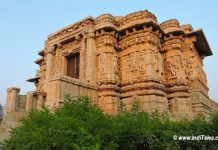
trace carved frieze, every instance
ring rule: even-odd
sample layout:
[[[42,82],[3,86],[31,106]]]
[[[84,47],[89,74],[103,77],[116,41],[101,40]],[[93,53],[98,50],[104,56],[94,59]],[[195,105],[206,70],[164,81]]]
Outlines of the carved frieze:
[[[83,29],[84,28],[88,26],[92,26],[94,23],[94,22],[93,18],[89,17],[87,18],[86,18],[83,20],[74,24],[64,28],[54,33],[49,35],[48,39],[50,40],[48,41],[52,41],[54,39],[62,39],[62,38],[71,34],[75,34],[82,31]]]
[[[143,51],[136,51],[138,52],[133,52],[128,55],[126,59],[126,70],[127,72],[132,71],[144,71],[145,69],[145,52]]]
[[[98,78],[100,79],[105,77],[107,72],[107,57],[105,53],[100,53],[98,57],[98,61],[99,69],[98,67],[99,71],[98,70],[99,73],[99,77]]]
[[[157,35],[156,36],[154,32],[150,32],[145,30],[140,30],[142,31],[136,31],[130,34],[123,37],[119,42],[119,48],[122,50],[134,45],[138,44],[149,43],[155,46],[160,47],[160,40],[158,36]]]
[[[166,76],[166,77],[168,80],[172,79],[176,79],[178,78],[179,68],[180,70],[180,65],[181,59],[180,61],[181,57],[178,55],[174,55],[176,56],[173,56],[166,58],[165,62]]]
[[[154,54],[154,66],[155,70],[158,74],[158,76],[162,78],[164,74],[164,66],[163,68],[164,64],[164,61],[163,56],[159,53],[161,52],[156,51]]]
[[[187,77],[190,78],[196,78],[200,77],[201,72],[200,69],[199,65],[195,57],[193,56],[191,56],[185,59],[184,60],[185,64],[186,62],[185,68],[185,72]]]
[[[181,38],[177,38],[173,39],[167,40],[162,44],[162,51],[175,50],[176,49],[181,50],[182,48],[182,43]]]
[[[104,81],[104,83],[107,79],[108,82],[119,82],[119,77],[118,73],[119,69],[118,62],[118,58],[116,54],[112,53],[103,53],[103,52],[98,55],[98,82],[100,83]]]
[[[117,74],[119,69],[118,66],[118,58],[116,54],[112,54],[111,57],[112,66],[111,64],[112,68],[111,71],[115,73],[116,74]]]

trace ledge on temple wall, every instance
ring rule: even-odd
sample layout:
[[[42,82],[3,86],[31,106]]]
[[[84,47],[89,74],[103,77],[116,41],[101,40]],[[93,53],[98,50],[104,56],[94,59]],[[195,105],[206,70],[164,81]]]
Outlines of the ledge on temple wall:
[[[87,81],[81,81],[80,79],[76,79],[65,75],[57,75],[59,76],[55,76],[51,77],[50,83],[52,81],[59,80],[64,81],[70,83],[72,83],[76,85],[80,85],[80,86],[96,90],[98,89],[98,85],[96,84],[91,83]]]
[[[196,44],[197,48],[198,51],[200,56],[204,56],[204,57],[213,55],[212,51],[209,45],[204,33],[202,29],[198,29],[193,31],[192,31],[187,34],[189,36],[195,35],[197,38]]]
[[[43,57],[39,58],[38,59],[34,61],[34,63],[40,65],[44,59]]]
[[[43,49],[38,51],[38,55],[43,56],[44,56],[44,51],[46,50]]]

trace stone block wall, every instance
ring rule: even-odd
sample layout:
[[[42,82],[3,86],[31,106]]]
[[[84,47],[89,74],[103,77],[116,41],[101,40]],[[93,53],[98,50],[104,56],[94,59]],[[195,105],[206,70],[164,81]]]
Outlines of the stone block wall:
[[[3,119],[0,125],[0,141],[1,141],[9,136],[9,135],[11,128],[14,128],[20,124],[20,120],[28,115],[28,112],[32,109],[41,109],[44,104],[45,100],[45,93],[33,92],[28,92],[27,95],[19,95],[20,89],[15,87],[14,87],[7,89],[7,99],[3,117]]]

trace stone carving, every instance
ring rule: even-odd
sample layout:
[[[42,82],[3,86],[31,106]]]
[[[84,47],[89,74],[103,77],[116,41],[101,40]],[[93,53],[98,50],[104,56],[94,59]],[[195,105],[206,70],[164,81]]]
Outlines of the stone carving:
[[[55,62],[54,74],[57,75],[60,73],[61,69],[61,59],[62,55],[61,54],[61,50],[59,49],[56,51]]]
[[[113,69],[115,73],[117,73],[119,69],[118,68],[118,57],[116,55],[112,55],[112,64],[113,68],[112,71]]]
[[[99,61],[98,62],[99,66],[99,70],[100,76],[104,76],[106,73],[106,66],[104,65],[107,65],[107,57],[105,53],[100,53],[98,57],[99,57]]]
[[[166,66],[167,78],[170,79],[176,79],[177,77],[179,66],[178,62],[180,61],[180,56],[171,56],[173,57],[166,58]]]
[[[137,58],[138,62],[138,70],[140,71],[144,71],[145,69],[145,55],[144,51],[140,51],[139,53],[138,51],[138,60]]]
[[[135,71],[133,70],[144,71],[145,69],[145,53],[144,51],[141,51],[137,52],[133,52],[128,55],[126,60],[127,64],[127,69],[125,70],[130,71]]]
[[[137,69],[136,66],[137,68],[137,57],[138,53],[136,52],[134,52],[130,54],[129,57],[130,63],[129,61],[130,65],[129,63],[130,69],[131,71]]]
[[[200,77],[201,73],[201,72],[198,62],[197,62],[195,57],[193,56],[192,56],[188,58],[184,58],[183,61],[185,72],[185,73],[188,79],[189,78],[196,78]]]
[[[203,82],[207,85],[207,77],[205,71],[202,70],[201,77]]]
[[[154,57],[154,61],[155,71],[158,72],[159,76],[163,76],[164,74],[163,63],[164,65],[164,60],[162,56],[159,52],[155,52]]]

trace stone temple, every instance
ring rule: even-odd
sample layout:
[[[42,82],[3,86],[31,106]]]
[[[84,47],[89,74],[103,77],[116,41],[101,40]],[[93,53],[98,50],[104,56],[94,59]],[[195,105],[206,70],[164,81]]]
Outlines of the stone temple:
[[[68,94],[75,96],[88,96],[104,111],[111,114],[116,114],[119,110],[121,102],[128,107],[135,101],[139,102],[141,109],[149,112],[157,110],[161,112],[169,112],[173,118],[177,118],[186,117],[191,118],[199,114],[203,115],[207,117],[213,112],[218,111],[218,103],[212,100],[208,96],[208,90],[206,74],[203,69],[203,58],[213,55],[202,29],[194,30],[190,24],[181,25],[175,18],[158,24],[157,18],[150,12],[145,10],[132,13],[125,16],[113,16],[110,14],[103,14],[96,18],[88,17],[61,29],[49,35],[46,41],[43,49],[38,52],[41,57],[34,62],[40,66],[35,77],[27,80],[36,84],[36,90],[29,92],[25,95],[19,95],[20,88],[8,88],[8,92],[4,118],[1,127],[2,132],[6,131],[8,127],[14,127],[19,123],[19,119],[26,115],[29,109],[39,109],[43,104],[51,108],[62,104],[64,96]]]

